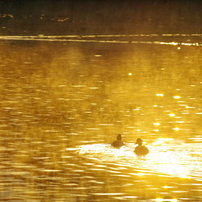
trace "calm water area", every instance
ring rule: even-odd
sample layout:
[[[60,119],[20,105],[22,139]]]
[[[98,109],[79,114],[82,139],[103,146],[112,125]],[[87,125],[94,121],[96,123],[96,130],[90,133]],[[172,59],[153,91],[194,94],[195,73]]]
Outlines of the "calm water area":
[[[118,201],[138,202],[165,201],[175,202],[180,201],[202,201],[202,56],[202,48],[194,46],[179,46],[147,44],[90,43],[46,41],[6,41],[0,41],[0,179],[0,201],[58,202],[67,201],[73,202]],[[140,136],[151,152],[146,157],[138,157],[134,154],[135,142]],[[111,148],[110,143],[116,139],[117,134],[122,134],[123,140],[126,144],[120,149]]]

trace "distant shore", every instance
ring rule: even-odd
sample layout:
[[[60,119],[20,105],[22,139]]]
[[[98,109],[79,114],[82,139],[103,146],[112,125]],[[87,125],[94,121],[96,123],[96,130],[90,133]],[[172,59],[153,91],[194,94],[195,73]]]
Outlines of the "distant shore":
[[[84,42],[115,43],[130,43],[161,44],[171,45],[182,46],[180,45],[189,46],[201,46],[202,42],[202,34],[146,34],[124,35],[73,35],[63,35],[49,36],[42,34],[38,34],[40,35],[32,36],[0,36],[0,40],[20,40],[41,41],[55,41]]]

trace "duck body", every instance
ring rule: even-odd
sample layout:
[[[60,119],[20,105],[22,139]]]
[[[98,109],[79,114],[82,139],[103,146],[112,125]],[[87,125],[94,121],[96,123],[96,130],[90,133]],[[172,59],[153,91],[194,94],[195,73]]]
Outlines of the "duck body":
[[[118,148],[119,148],[125,144],[120,140],[117,140],[113,142],[112,141],[111,146]]]
[[[149,149],[145,146],[142,145],[142,139],[140,138],[138,138],[135,144],[138,144],[137,148],[136,146],[134,151],[136,155],[147,155],[149,153]]]
[[[117,136],[117,140],[111,143],[111,147],[112,146],[116,148],[119,148],[125,144],[122,142],[122,138],[120,134]]]
[[[134,151],[136,155],[147,155],[149,153],[149,149],[145,146],[137,146]]]

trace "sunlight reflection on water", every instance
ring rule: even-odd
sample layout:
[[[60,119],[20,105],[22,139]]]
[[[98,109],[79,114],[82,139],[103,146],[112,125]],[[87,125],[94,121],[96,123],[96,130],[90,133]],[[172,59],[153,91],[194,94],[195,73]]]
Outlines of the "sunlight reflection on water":
[[[155,142],[148,146],[150,153],[144,157],[137,157],[133,151],[135,147],[135,144],[129,143],[119,149],[112,148],[109,144],[101,144],[83,145],[78,148],[79,153],[86,156],[88,158],[94,158],[105,162],[110,161],[118,161],[121,166],[127,163],[127,166],[134,168],[134,164],[137,169],[144,169],[149,170],[150,173],[158,173],[167,174],[173,177],[202,179],[202,172],[199,171],[202,166],[201,157],[202,153],[202,149],[200,143],[185,143],[182,141],[177,141],[172,138],[160,138]]]
[[[201,102],[201,49],[197,47],[183,47],[178,51],[175,47],[131,44],[132,46],[123,46],[119,44],[72,44],[36,42],[25,42],[5,43],[1,48],[1,72],[0,76],[1,98],[0,104],[2,109],[0,122],[1,142],[0,149],[1,167],[0,178],[1,182],[0,187],[3,199],[12,201],[24,198],[25,201],[112,201],[116,200],[123,201],[147,202],[160,200],[167,201],[159,198],[169,195],[172,199],[177,198],[181,201],[193,201],[189,198],[201,197],[202,184],[201,161]],[[133,152],[135,147],[134,140],[138,134],[147,142],[150,153],[144,157],[137,157]],[[118,132],[122,133],[127,145],[119,149],[114,149],[108,144],[100,144],[111,141],[112,135]],[[160,137],[175,137],[171,138],[156,139]],[[176,140],[177,138],[185,141]]]

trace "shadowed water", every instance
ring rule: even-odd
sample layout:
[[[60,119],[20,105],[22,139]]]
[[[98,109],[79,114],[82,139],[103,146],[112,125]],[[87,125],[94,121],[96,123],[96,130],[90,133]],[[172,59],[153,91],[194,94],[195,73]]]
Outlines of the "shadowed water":
[[[0,104],[1,108],[0,125],[0,187],[1,191],[0,196],[1,201],[125,201],[202,201],[201,144],[202,140],[201,133],[202,129],[201,120],[202,113],[201,100],[202,81],[201,76],[201,47],[181,47],[179,50],[176,46],[136,44],[102,44],[61,42],[3,41],[0,45],[0,91],[1,95]],[[135,142],[140,136],[151,152],[145,157],[138,157],[134,154]],[[123,135],[123,141],[127,144],[120,149],[114,149],[110,145],[119,133]]]

